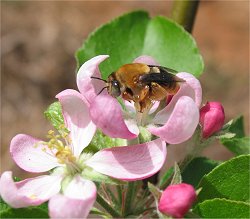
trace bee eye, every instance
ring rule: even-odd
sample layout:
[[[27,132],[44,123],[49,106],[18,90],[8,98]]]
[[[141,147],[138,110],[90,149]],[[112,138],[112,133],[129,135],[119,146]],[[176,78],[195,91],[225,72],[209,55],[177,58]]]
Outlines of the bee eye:
[[[112,83],[111,95],[114,97],[117,97],[121,95],[121,92],[119,82],[117,80],[113,80]]]

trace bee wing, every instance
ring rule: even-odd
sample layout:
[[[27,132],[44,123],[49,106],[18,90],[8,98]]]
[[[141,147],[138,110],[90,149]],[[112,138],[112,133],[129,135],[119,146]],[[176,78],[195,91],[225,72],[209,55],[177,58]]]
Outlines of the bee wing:
[[[178,71],[165,67],[159,66],[160,71],[167,73],[175,74],[179,72]]]
[[[149,84],[153,82],[154,82],[160,85],[167,86],[171,86],[171,85],[176,83],[177,82],[185,82],[184,80],[172,74],[168,73],[161,72],[159,73],[151,73],[142,75],[139,77],[139,81],[144,84]]]
[[[161,73],[162,72],[174,74],[178,73],[178,71],[165,67],[161,66],[147,65],[152,68],[155,67],[159,69]]]
[[[157,73],[153,73],[145,74],[139,77],[140,84],[149,85],[150,89],[150,99],[158,101],[164,99],[168,94],[174,95],[179,89],[179,82],[185,82],[184,80],[166,71],[159,68],[161,72]]]

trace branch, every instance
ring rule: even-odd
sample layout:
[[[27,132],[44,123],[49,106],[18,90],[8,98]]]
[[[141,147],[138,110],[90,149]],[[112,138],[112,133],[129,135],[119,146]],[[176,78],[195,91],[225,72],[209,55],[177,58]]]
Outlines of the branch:
[[[199,3],[199,0],[174,0],[174,2],[171,14],[172,19],[184,27],[187,31],[191,33],[194,24],[195,18]]]

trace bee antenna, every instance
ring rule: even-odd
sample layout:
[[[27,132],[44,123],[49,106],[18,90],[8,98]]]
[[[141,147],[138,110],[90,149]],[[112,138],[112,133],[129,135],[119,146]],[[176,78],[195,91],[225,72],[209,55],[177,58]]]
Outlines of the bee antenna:
[[[92,76],[90,77],[93,79],[95,79],[103,81],[107,83],[107,80],[104,80],[104,79]]]
[[[102,93],[104,89],[108,88],[108,86],[104,86],[106,87],[103,87],[99,93],[96,95],[98,95]]]

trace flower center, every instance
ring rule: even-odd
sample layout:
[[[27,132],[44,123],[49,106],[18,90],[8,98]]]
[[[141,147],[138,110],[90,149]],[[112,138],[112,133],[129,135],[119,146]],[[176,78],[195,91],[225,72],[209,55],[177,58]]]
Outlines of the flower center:
[[[55,156],[60,164],[64,164],[71,163],[76,161],[76,157],[73,154],[70,146],[71,142],[71,140],[69,136],[69,131],[67,131],[62,128],[62,129],[59,130],[59,134],[56,135],[54,131],[52,130],[49,131],[47,137],[49,140],[48,142],[44,142],[50,150],[51,151],[52,151]]]
[[[37,143],[45,146],[42,149],[43,151],[48,153],[50,155],[57,158],[58,163],[63,164],[70,165],[74,167],[78,172],[79,168],[76,164],[76,160],[77,160],[73,153],[71,149],[71,140],[69,134],[70,132],[66,129],[64,125],[61,125],[58,131],[57,135],[53,130],[49,130],[47,135],[48,141],[42,141]],[[37,146],[36,144],[35,147]]]
[[[77,159],[74,155],[71,148],[71,139],[69,135],[70,132],[66,129],[64,125],[62,125],[59,129],[57,135],[53,130],[49,130],[47,135],[48,141],[43,141],[38,143],[42,143],[45,147],[42,150],[57,158],[58,163],[61,164],[65,164],[67,168],[71,173],[80,172],[81,172],[81,169],[77,163]]]

